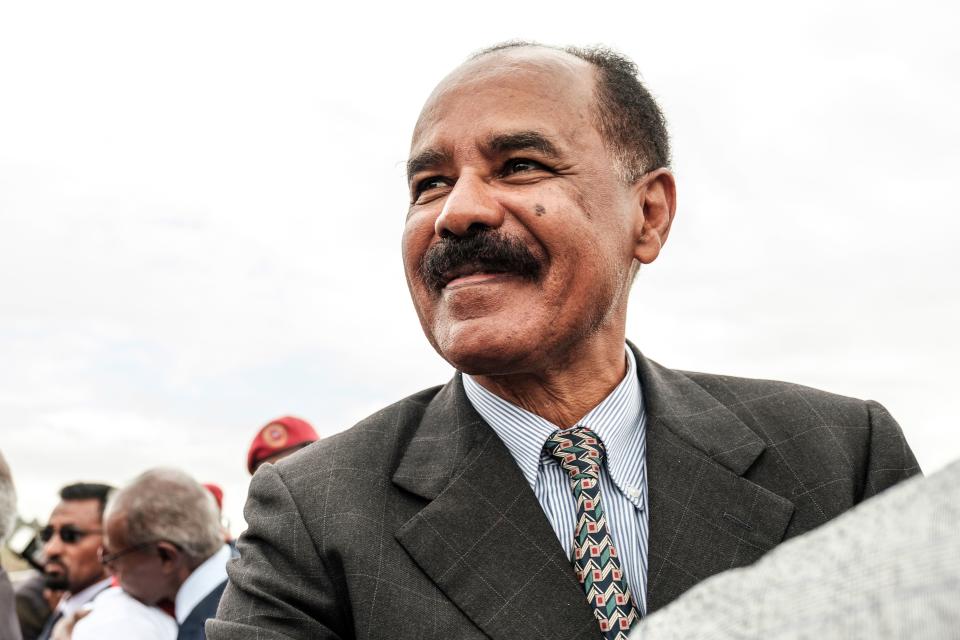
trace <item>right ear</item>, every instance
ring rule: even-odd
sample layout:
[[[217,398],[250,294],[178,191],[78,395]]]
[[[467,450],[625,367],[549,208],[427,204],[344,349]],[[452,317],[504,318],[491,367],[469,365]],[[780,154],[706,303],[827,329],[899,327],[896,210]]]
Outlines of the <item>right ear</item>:
[[[182,551],[175,545],[166,541],[160,541],[156,543],[158,555],[165,568],[170,567],[175,568],[179,561],[182,555]]]
[[[637,214],[634,226],[634,256],[641,264],[649,264],[657,258],[670,231],[676,210],[676,187],[674,177],[668,169],[662,168],[650,172],[641,178],[634,187],[637,206]]]

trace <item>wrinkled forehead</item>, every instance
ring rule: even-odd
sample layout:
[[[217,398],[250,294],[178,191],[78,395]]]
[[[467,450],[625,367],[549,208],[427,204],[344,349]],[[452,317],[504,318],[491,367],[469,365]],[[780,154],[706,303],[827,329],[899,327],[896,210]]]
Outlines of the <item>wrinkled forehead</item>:
[[[558,132],[579,127],[590,121],[594,102],[594,69],[589,63],[565,52],[539,47],[523,47],[490,53],[464,63],[440,82],[425,103],[415,127],[411,143],[411,155],[418,150],[451,142],[448,135],[461,133],[463,123],[470,123],[473,129],[495,130],[499,128],[552,129]],[[461,128],[454,132],[444,126],[455,122]]]

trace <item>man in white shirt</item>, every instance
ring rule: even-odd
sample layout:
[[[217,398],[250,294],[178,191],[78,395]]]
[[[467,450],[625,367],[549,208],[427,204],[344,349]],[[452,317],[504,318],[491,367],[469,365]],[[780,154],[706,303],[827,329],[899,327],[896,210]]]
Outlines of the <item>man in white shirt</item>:
[[[133,637],[139,640],[173,640],[177,637],[178,629],[176,621],[160,608],[143,604],[126,593],[119,587],[111,587],[102,593],[96,600],[91,611],[73,626],[72,636],[68,633],[63,637],[68,637],[72,640],[126,640]],[[53,638],[58,640],[60,631],[56,628]]]
[[[179,640],[205,640],[204,622],[214,616],[227,579],[225,567],[233,552],[223,542],[217,508],[213,498],[204,487],[183,472],[167,469],[154,469],[144,473],[118,492],[110,502],[105,513],[102,561],[114,574],[127,594],[144,605],[173,604],[178,631],[175,637]],[[77,632],[82,631],[87,620],[77,624]],[[122,620],[118,620],[118,628],[123,631]],[[112,637],[104,633],[97,638]]]

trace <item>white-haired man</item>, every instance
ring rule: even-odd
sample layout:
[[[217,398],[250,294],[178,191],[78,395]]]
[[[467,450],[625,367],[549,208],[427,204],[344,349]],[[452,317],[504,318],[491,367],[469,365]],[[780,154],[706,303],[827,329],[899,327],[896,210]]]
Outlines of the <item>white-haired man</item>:
[[[152,607],[164,603],[173,603],[176,620],[170,638],[181,640],[203,640],[205,620],[214,616],[227,579],[225,567],[232,551],[223,541],[217,507],[211,494],[201,485],[185,473],[170,469],[154,469],[143,473],[116,494],[110,502],[105,513],[102,561],[118,579],[124,592],[140,603]],[[118,623],[120,619],[98,619],[96,607],[91,615],[77,624],[72,640],[106,640],[131,637],[128,630]]]

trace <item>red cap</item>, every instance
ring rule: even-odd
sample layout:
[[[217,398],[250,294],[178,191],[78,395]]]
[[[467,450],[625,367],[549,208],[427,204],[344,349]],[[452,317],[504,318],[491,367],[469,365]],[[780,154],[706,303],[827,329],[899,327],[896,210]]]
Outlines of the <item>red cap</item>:
[[[249,472],[253,474],[255,465],[263,459],[273,455],[320,439],[317,433],[308,422],[292,416],[285,416],[272,421],[262,428],[252,442],[248,455],[247,465]]]
[[[215,484],[211,483],[206,483],[201,485],[210,492],[213,496],[217,504],[218,508],[222,511],[223,505],[223,492],[222,488]]]

